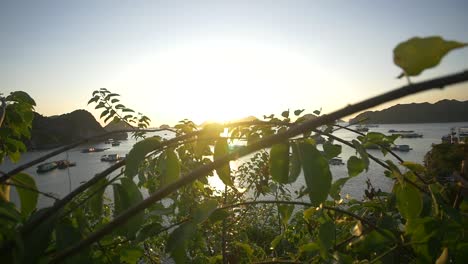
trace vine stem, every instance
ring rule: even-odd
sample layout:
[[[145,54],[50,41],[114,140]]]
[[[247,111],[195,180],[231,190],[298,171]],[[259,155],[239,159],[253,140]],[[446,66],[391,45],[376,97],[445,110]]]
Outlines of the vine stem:
[[[468,71],[454,74],[418,83],[411,84],[368,99],[333,112],[316,118],[307,120],[292,127],[283,132],[269,136],[223,156],[211,163],[197,168],[182,177],[178,180],[162,188],[144,200],[123,212],[106,225],[79,242],[58,253],[51,263],[57,263],[71,256],[76,254],[82,249],[99,240],[104,236],[110,233],[116,228],[125,223],[133,216],[182,187],[208,174],[215,169],[226,164],[230,161],[244,156],[283,141],[289,138],[299,135],[317,127],[334,121],[357,112],[362,111],[375,106],[416,93],[437,88],[443,89],[446,86],[468,81]]]

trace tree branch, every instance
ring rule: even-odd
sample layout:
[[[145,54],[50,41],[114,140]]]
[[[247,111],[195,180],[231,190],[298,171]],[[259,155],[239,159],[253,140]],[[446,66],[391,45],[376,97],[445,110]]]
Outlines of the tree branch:
[[[362,111],[389,101],[401,98],[405,96],[432,89],[445,87],[445,86],[468,81],[468,71],[442,77],[422,82],[404,86],[398,89],[385,93],[346,107],[326,115],[321,116],[315,119],[310,119],[298,124],[281,133],[275,134],[232,152],[211,163],[195,169],[175,182],[167,185],[144,200],[123,212],[102,228],[91,234],[86,238],[57,254],[55,258],[50,261],[54,263],[60,262],[66,258],[76,254],[82,249],[99,240],[104,236],[110,233],[116,228],[125,223],[133,216],[182,187],[208,174],[213,170],[224,165],[231,160],[236,159],[285,140],[292,137],[299,135],[317,127],[334,121],[357,112]]]

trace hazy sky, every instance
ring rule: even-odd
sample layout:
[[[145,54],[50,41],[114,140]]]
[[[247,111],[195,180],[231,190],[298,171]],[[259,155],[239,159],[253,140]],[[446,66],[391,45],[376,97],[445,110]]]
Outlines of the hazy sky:
[[[468,1],[243,1],[237,0],[225,1],[15,1],[0,0],[0,92],[5,93],[23,89],[36,99],[38,112],[47,115],[60,114],[83,108],[91,111],[93,107],[85,106],[93,90],[103,87],[122,95],[122,100],[127,106],[151,116],[154,125],[165,123],[174,124],[185,117],[200,122],[209,119],[226,119],[274,113],[279,113],[283,110],[304,108],[311,112],[319,108],[327,112],[405,84],[404,80],[394,79],[401,72],[392,62],[392,51],[396,44],[414,36],[440,35],[451,40],[468,41]],[[468,48],[450,53],[437,68],[425,71],[416,81],[468,69]],[[468,84],[439,91],[427,92],[392,103],[435,101],[446,98],[451,99],[468,100]]]

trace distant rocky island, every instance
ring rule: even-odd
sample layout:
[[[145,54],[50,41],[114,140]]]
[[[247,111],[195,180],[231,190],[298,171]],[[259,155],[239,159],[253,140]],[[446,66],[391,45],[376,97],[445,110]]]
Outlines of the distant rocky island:
[[[381,124],[410,123],[432,123],[455,122],[461,122],[468,121],[468,101],[447,100],[443,100],[433,104],[427,103],[398,104],[386,109],[378,111],[366,111],[349,120],[353,123],[368,118],[364,123]]]
[[[32,124],[31,139],[25,142],[29,150],[30,149],[45,149],[52,148],[73,143],[73,142],[105,133],[107,130],[98,123],[92,114],[85,110],[77,110],[70,113],[57,116],[46,117],[36,112]],[[113,138],[122,139],[127,138],[127,133],[120,133],[122,134],[112,135]]]

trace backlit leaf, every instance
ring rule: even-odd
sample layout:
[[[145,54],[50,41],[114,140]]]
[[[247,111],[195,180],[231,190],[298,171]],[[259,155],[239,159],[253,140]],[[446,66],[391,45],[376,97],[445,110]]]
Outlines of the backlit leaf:
[[[269,166],[269,170],[273,180],[279,183],[284,183],[282,184],[288,183],[289,169],[289,143],[279,143],[281,144],[276,144],[271,147],[270,153]]]
[[[180,162],[178,157],[176,153],[172,149],[168,149],[162,154],[160,162],[161,176],[161,185],[166,185],[171,183],[179,179],[180,175]]]
[[[122,184],[114,184],[114,202],[115,206],[114,217],[120,214],[127,209],[143,200],[142,194],[132,179],[124,177],[120,179]],[[144,220],[143,212],[142,212],[135,215],[124,225],[120,227],[120,232],[125,235],[129,238],[133,238],[138,230],[141,226]]]
[[[320,153],[315,146],[310,143],[306,142],[299,143],[299,147],[301,158],[301,162],[303,167],[305,180],[308,190],[311,203],[315,206],[317,206],[324,201],[325,201],[328,195],[331,185],[332,178],[328,162]]]
[[[321,247],[322,256],[327,255],[327,253],[329,249],[333,244],[333,242],[335,238],[335,226],[332,222],[328,221],[320,225],[319,230],[318,237],[319,239],[319,243]]]
[[[214,159],[215,161],[225,155],[229,153],[228,144],[226,138],[221,138],[217,140],[214,151]],[[226,164],[217,168],[216,171],[220,179],[222,180],[225,185],[232,186],[233,184],[230,173],[230,167],[229,162],[226,162]]]
[[[73,226],[72,221],[68,218],[66,218],[56,225],[56,231],[55,231],[57,251],[61,252],[63,250],[69,247],[69,246],[77,243],[83,239],[83,237],[79,229]],[[67,258],[64,263],[68,264],[77,263],[75,264],[84,263],[88,263],[92,262],[92,261],[89,255],[89,248],[86,248],[78,254]]]
[[[323,145],[324,155],[327,159],[331,159],[338,156],[341,153],[342,147],[341,145],[333,144],[327,141]]]
[[[401,68],[407,76],[415,76],[420,74],[424,70],[436,66],[447,53],[454,49],[465,47],[468,43],[462,43],[454,41],[447,41],[438,36],[432,36],[424,38],[415,37],[408,40],[397,45],[393,51],[394,58],[394,63]]]
[[[289,173],[288,182],[286,183],[291,183],[295,182],[300,174],[301,170],[301,164],[298,146],[297,145],[296,143],[292,143],[291,146],[292,152],[289,161]]]
[[[182,263],[186,263],[186,255],[185,251],[187,243],[187,240],[191,238],[196,232],[196,225],[192,222],[187,222],[182,224],[173,231],[169,236],[166,249],[171,253],[171,256],[177,264]]]
[[[364,171],[366,167],[364,161],[361,159],[355,156],[351,156],[348,160],[347,163],[348,173],[350,177],[353,177],[359,174]]]
[[[30,214],[36,207],[38,199],[38,193],[33,191],[38,189],[37,188],[36,184],[33,178],[29,175],[25,173],[20,173],[15,175],[11,178],[12,182],[19,186],[16,189],[21,202],[21,211],[22,215],[26,216]],[[20,186],[24,186],[26,188],[21,188]]]
[[[411,185],[410,184],[397,182],[394,187],[394,191],[396,195],[396,205],[402,216],[406,219],[412,219],[418,217],[423,208],[423,203],[422,196],[418,189]]]
[[[193,221],[196,223],[200,223],[206,220],[214,211],[217,207],[217,203],[216,200],[207,200],[195,208],[193,215]]]
[[[105,186],[108,184],[108,180],[105,178],[103,178],[89,188],[88,195],[94,195],[88,200],[88,204],[91,211],[94,215],[100,217],[102,213],[103,207],[103,195],[105,190]]]
[[[351,178],[349,177],[344,177],[346,178],[341,178],[335,181],[332,185],[330,191],[330,195],[333,199],[338,200],[341,198],[340,195],[341,189],[346,182]]]
[[[126,164],[125,175],[128,177],[132,177],[137,174],[138,168],[143,160],[147,154],[155,149],[160,146],[160,137],[150,137],[136,143],[131,150],[126,158]]]
[[[282,223],[285,225],[287,225],[292,214],[294,209],[294,205],[280,204],[277,206],[280,214]]]

